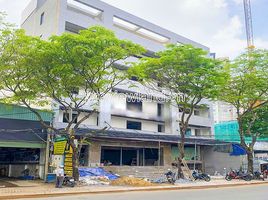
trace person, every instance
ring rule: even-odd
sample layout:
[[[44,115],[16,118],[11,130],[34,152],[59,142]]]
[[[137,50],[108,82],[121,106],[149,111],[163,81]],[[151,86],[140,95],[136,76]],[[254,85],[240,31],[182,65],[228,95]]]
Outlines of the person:
[[[64,166],[62,165],[60,165],[58,169],[56,171],[56,188],[62,188],[62,186],[64,178]]]

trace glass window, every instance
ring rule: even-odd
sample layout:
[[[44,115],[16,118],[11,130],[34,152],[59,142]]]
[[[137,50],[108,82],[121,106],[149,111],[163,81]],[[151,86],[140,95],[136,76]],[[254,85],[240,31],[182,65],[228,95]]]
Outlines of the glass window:
[[[136,111],[142,111],[142,100],[133,98],[129,98],[129,96],[126,100],[127,110]]]
[[[141,130],[141,122],[131,121],[127,121],[127,129],[140,130]]]
[[[44,21],[44,12],[43,12],[40,17],[40,25],[42,25]]]

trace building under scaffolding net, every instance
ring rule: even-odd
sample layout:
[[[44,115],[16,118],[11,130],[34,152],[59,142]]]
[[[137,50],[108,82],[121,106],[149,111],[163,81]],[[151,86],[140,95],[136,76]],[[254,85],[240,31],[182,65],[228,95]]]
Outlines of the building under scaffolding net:
[[[238,123],[237,121],[227,121],[229,122],[224,122],[217,124],[215,124],[215,139],[218,140],[226,141],[231,142],[240,142],[239,131],[238,133],[239,128]],[[258,141],[268,141],[268,137],[261,137],[263,138],[259,138]],[[246,137],[246,142],[250,142],[251,141],[251,137]]]

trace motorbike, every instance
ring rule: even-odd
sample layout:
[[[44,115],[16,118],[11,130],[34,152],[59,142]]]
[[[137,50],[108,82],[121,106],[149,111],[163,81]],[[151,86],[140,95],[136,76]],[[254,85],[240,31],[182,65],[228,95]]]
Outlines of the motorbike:
[[[260,173],[262,172],[257,171],[253,173],[253,179],[256,180],[263,180],[264,181],[265,180],[264,175],[265,174]]]
[[[197,171],[193,171],[192,175],[195,180],[199,180],[197,179],[202,180],[206,180],[204,181],[209,182],[211,179],[209,175],[204,173],[198,173]]]
[[[247,181],[251,181],[253,177],[252,176],[252,175],[248,173],[244,173],[240,171],[230,170],[232,171],[228,172],[225,178],[227,181],[231,181],[233,179],[241,179]]]
[[[170,170],[166,173],[165,174],[166,178],[168,182],[169,183],[174,185],[176,180],[175,177],[175,173],[174,173]]]
[[[73,177],[65,176],[63,181],[63,185],[69,187],[74,187],[75,185],[75,181]]]

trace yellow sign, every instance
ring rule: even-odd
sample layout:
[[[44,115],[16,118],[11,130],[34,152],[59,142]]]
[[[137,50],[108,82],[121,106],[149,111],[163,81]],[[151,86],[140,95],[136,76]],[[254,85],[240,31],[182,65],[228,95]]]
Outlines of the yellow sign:
[[[71,146],[69,146],[69,149],[65,150],[65,155],[64,168],[65,174],[72,177],[73,175],[73,150]]]
[[[64,154],[67,142],[66,140],[62,141],[58,141],[54,142],[54,155],[62,155]]]

